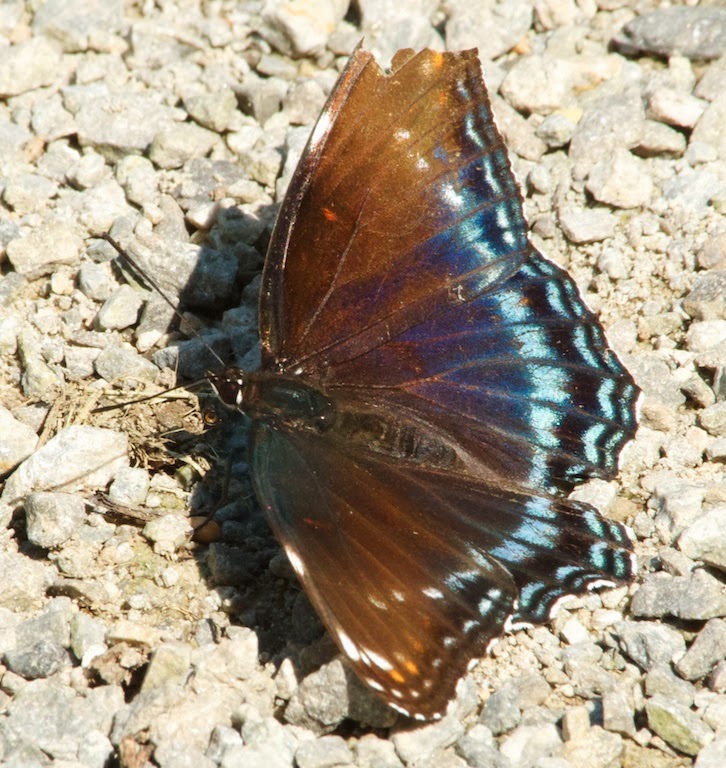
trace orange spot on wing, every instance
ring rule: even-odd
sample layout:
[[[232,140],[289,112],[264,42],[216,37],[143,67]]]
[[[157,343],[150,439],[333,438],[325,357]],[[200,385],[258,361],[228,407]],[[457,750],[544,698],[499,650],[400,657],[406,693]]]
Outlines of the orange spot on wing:
[[[405,680],[404,676],[401,673],[394,669],[394,670],[390,671],[389,674],[392,679],[396,682],[399,683],[403,683]]]
[[[412,661],[408,660],[405,664],[406,669],[412,674],[415,675],[419,674],[419,669],[416,664]]]
[[[338,217],[331,209],[327,208],[323,208],[322,211],[325,218],[329,221],[337,221]]]

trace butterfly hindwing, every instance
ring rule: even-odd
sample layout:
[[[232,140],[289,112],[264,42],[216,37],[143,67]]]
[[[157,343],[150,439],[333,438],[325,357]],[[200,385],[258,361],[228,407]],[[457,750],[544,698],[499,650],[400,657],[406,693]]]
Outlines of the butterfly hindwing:
[[[619,525],[606,522],[590,506],[493,487],[486,483],[408,462],[391,462],[388,457],[359,453],[330,435],[310,436],[257,427],[253,441],[253,474],[256,490],[274,530],[325,625],[364,683],[397,710],[426,719],[443,714],[471,660],[482,656],[491,639],[499,635],[507,621],[543,622],[558,599],[569,592],[581,592],[597,581],[629,578],[631,566],[627,540]]]

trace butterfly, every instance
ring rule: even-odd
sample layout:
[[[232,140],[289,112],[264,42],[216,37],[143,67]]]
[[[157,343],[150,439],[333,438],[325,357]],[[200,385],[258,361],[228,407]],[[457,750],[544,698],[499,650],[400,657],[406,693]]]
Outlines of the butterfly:
[[[395,710],[421,720],[441,718],[468,668],[508,626],[545,622],[562,595],[631,579],[634,566],[627,533],[586,504],[567,499],[563,492],[582,479],[614,477],[620,448],[634,435],[637,389],[566,272],[546,259],[529,243],[522,201],[502,139],[494,123],[476,52],[399,51],[386,74],[370,54],[358,47],[339,78],[315,126],[279,211],[263,272],[260,307],[261,369],[251,373],[232,367],[208,376],[221,401],[251,416],[250,464],[255,490],[271,526],[323,623],[363,683]]]

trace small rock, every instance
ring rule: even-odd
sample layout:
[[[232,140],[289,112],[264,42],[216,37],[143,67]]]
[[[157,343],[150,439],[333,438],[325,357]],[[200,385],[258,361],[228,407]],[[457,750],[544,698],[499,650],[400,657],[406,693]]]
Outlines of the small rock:
[[[190,519],[187,515],[175,514],[166,514],[147,523],[143,529],[143,535],[153,543],[154,552],[159,555],[172,556],[190,540],[193,533]]]
[[[632,737],[636,733],[635,722],[635,712],[632,694],[620,686],[610,691],[604,692],[602,700],[603,718],[603,726],[606,731]]]
[[[298,768],[334,768],[334,766],[350,765],[353,761],[353,756],[344,739],[339,736],[324,736],[320,738],[303,742],[295,753],[295,758]]]
[[[659,694],[646,701],[646,710],[649,727],[671,746],[680,751],[690,755],[697,755],[699,751],[713,740],[713,731],[691,710]]]
[[[454,715],[450,714],[440,720],[404,730],[395,730],[391,735],[391,740],[399,757],[406,764],[427,756],[439,749],[443,749],[457,742],[465,734],[464,726]]]
[[[678,540],[678,547],[689,558],[702,561],[721,570],[726,572],[726,504],[714,507],[695,519],[681,534]]]
[[[681,658],[685,652],[685,642],[681,634],[668,626],[653,622],[641,622],[623,621],[615,625],[614,630],[619,639],[621,648],[641,669],[648,670],[658,665],[668,664]]]
[[[0,443],[0,476],[6,475],[33,453],[38,441],[38,437],[35,431],[15,418],[12,413],[0,405],[0,434],[4,437]]]
[[[548,723],[540,725],[519,725],[504,741],[500,747],[501,754],[510,760],[513,765],[531,765],[539,758],[552,755],[562,744],[558,730],[554,724]]]
[[[676,664],[676,671],[687,680],[697,680],[707,676],[716,663],[726,658],[726,621],[720,618],[711,618],[699,633],[687,652]]]
[[[61,61],[61,52],[58,46],[45,37],[39,36],[13,45],[5,46],[0,61],[0,98],[19,95],[53,83],[57,76]]]
[[[122,285],[111,294],[99,311],[95,320],[96,327],[101,331],[110,330],[122,330],[137,323],[140,311],[143,304],[143,299],[138,292],[128,285]]]
[[[653,194],[653,184],[645,168],[644,162],[634,156],[623,147],[617,147],[613,154],[595,164],[590,172],[586,186],[595,199],[605,204],[624,209],[639,207],[647,204]]]
[[[266,0],[261,14],[266,26],[259,31],[275,48],[285,54],[297,57],[322,52],[330,36],[347,11],[348,4],[343,0],[300,0],[294,5],[282,0]]]
[[[234,91],[230,88],[225,88],[220,90],[196,95],[184,99],[184,106],[191,117],[202,126],[216,133],[225,132],[230,126],[234,117],[237,113],[237,101]]]
[[[607,768],[618,764],[623,750],[623,738],[618,734],[608,732],[598,726],[593,726],[583,738],[565,742],[556,754],[563,757],[573,766],[580,768]]]
[[[696,693],[696,688],[690,683],[677,677],[673,672],[670,665],[663,664],[653,667],[648,673],[645,679],[645,692],[647,696],[651,697],[657,694],[662,694],[672,700],[676,701],[686,707],[692,707]]]
[[[150,480],[147,471],[139,467],[125,467],[118,472],[109,489],[108,495],[110,500],[118,504],[136,506],[144,504],[149,490]]]
[[[403,768],[403,764],[396,754],[394,745],[388,739],[383,739],[371,733],[367,733],[354,744],[354,749],[356,754],[357,764],[360,768]]]
[[[703,620],[726,614],[726,590],[718,580],[702,569],[697,569],[691,576],[675,577],[664,573],[648,574],[631,602],[631,613],[637,617],[661,617],[669,615],[686,620]]]
[[[49,490],[72,492],[84,488],[105,488],[121,467],[128,466],[128,437],[124,434],[105,429],[83,425],[75,425],[61,430],[22,464],[7,481],[2,496],[2,501],[15,508],[21,505],[25,497],[34,491]]]
[[[195,157],[204,157],[210,152],[219,139],[217,134],[193,123],[179,123],[157,133],[149,149],[149,157],[155,165],[166,170],[180,168],[189,160]]]
[[[563,232],[570,242],[580,244],[601,241],[612,237],[615,229],[616,219],[610,212],[602,209],[593,209],[591,210],[564,210],[560,213],[559,222]]]
[[[81,528],[86,517],[85,501],[80,497],[69,493],[41,492],[32,493],[26,498],[24,506],[26,518],[28,540],[40,547],[47,549],[52,549],[60,546],[77,531]]]
[[[155,649],[149,661],[141,688],[142,692],[154,689],[169,684],[184,684],[189,676],[191,657],[191,646],[185,643],[177,642],[175,643],[164,643]]]
[[[16,271],[30,280],[52,273],[60,264],[73,264],[78,261],[83,243],[72,227],[64,222],[55,222],[51,221],[34,228],[30,234],[13,240],[7,245],[7,256]]]
[[[643,14],[628,22],[615,39],[616,45],[626,53],[645,52],[667,57],[677,54],[692,59],[716,59],[726,51],[726,9],[715,7],[701,6],[703,7],[679,7],[665,8]]]
[[[699,420],[702,427],[710,434],[717,437],[726,437],[726,401],[722,401],[703,409],[700,413]]]

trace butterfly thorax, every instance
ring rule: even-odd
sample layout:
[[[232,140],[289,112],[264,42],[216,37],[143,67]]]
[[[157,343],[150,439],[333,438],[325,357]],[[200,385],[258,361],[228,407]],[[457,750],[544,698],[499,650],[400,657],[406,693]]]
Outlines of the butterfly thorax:
[[[325,434],[327,440],[333,440],[350,449],[384,455],[439,469],[456,469],[461,463],[461,458],[453,446],[430,428],[397,414],[371,406],[362,401],[342,395],[333,396],[297,376],[266,371],[248,373],[232,366],[219,373],[209,373],[208,379],[224,404],[241,411],[254,420],[264,423],[273,428],[285,431]]]

